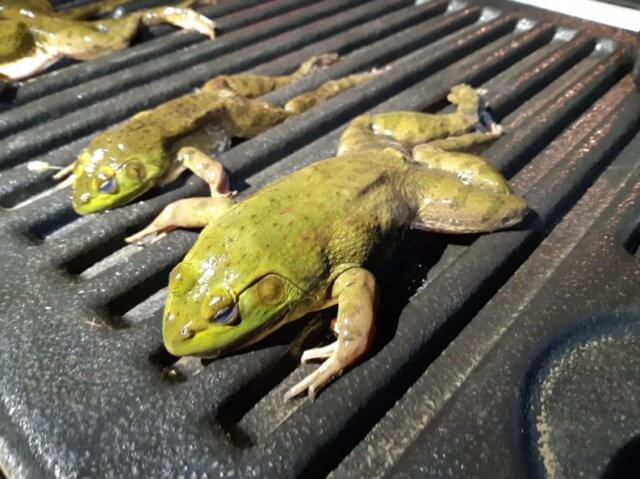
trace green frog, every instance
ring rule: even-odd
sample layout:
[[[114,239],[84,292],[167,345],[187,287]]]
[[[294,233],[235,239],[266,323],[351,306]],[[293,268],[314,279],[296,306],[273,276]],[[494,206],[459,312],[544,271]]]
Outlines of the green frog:
[[[304,351],[300,361],[322,360],[321,366],[285,393],[286,400],[306,392],[311,399],[326,384],[362,358],[370,347],[375,325],[375,298],[378,293],[374,273],[377,260],[398,243],[403,231],[412,228],[432,232],[457,233],[483,233],[511,226],[521,221],[526,209],[525,201],[511,190],[502,175],[480,156],[470,153],[489,144],[503,133],[499,126],[488,120],[478,93],[466,84],[454,87],[447,98],[458,107],[454,113],[439,115],[410,112],[395,112],[361,116],[352,121],[341,137],[337,157],[320,161],[275,181],[240,202],[228,197],[187,198],[168,205],[153,223],[128,241],[138,241],[178,227],[205,227],[192,248],[170,274],[168,298],[163,312],[162,331],[165,348],[173,355],[211,357],[251,345],[284,325],[315,311],[337,305],[337,316],[331,327],[337,338],[329,345]]]
[[[72,201],[74,210],[82,215],[95,213],[125,205],[154,187],[174,182],[185,170],[192,170],[209,184],[213,195],[230,196],[226,176],[220,164],[210,158],[228,149],[232,138],[250,138],[301,113],[318,104],[379,74],[380,70],[354,74],[335,80],[328,81],[316,89],[299,95],[280,107],[258,98],[265,94],[288,85],[339,60],[337,54],[329,53],[315,56],[304,62],[291,74],[279,76],[268,76],[245,74],[216,77],[205,83],[199,91],[170,101],[150,110],[140,112],[127,121],[96,136],[74,162],[56,174],[56,180],[71,175],[61,187],[72,184]]]
[[[7,81],[23,80],[33,76],[65,57],[77,60],[89,60],[127,47],[141,25],[152,25],[168,23],[184,29],[197,31],[213,39],[214,35],[214,23],[206,17],[187,7],[197,0],[189,0],[174,6],[165,6],[137,11],[117,19],[84,20],[105,13],[127,2],[123,0],[113,0],[80,7],[64,13],[58,12],[45,0],[0,0],[0,77]]]

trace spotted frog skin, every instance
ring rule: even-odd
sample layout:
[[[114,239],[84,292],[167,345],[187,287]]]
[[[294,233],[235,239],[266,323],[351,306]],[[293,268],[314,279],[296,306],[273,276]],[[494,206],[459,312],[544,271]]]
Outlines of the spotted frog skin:
[[[315,163],[274,182],[239,203],[211,198],[188,198],[169,205],[151,225],[132,239],[139,240],[179,226],[205,227],[192,248],[170,274],[169,293],[164,310],[162,329],[165,348],[174,355],[216,356],[252,344],[282,326],[315,311],[338,304],[337,317],[332,326],[337,340],[326,346],[305,351],[301,362],[320,359],[323,365],[287,392],[287,399],[307,392],[310,397],[365,354],[372,340],[377,289],[374,274],[376,259],[384,256],[408,228],[449,233],[482,233],[508,227],[521,221],[526,208],[524,200],[511,191],[502,175],[481,157],[468,153],[494,141],[501,133],[500,126],[480,120],[480,96],[467,85],[457,85],[447,97],[458,107],[454,114],[436,115],[411,112],[397,112],[362,116],[354,119],[341,137],[338,156]]]
[[[11,81],[26,79],[37,74],[64,57],[76,60],[89,60],[125,48],[137,32],[140,25],[154,25],[162,23],[169,23],[184,29],[195,30],[213,39],[215,23],[186,6],[197,2],[190,0],[174,6],[167,6],[138,11],[117,19],[85,20],[103,14],[126,2],[126,0],[113,0],[80,7],[64,13],[58,12],[45,0],[0,0],[0,79]]]
[[[72,172],[65,184],[71,183],[73,208],[79,214],[90,214],[125,205],[154,187],[167,184],[175,180],[188,168],[210,184],[212,195],[229,196],[228,186],[221,165],[210,157],[227,149],[232,138],[251,138],[324,101],[377,75],[379,71],[355,74],[325,83],[315,90],[301,94],[280,107],[256,98],[290,84],[319,69],[332,64],[338,60],[337,54],[322,54],[308,59],[292,74],[280,76],[238,75],[216,77],[209,81],[197,92],[172,100],[153,109],[139,113],[126,122],[95,137],[77,160],[55,176],[59,179]]]

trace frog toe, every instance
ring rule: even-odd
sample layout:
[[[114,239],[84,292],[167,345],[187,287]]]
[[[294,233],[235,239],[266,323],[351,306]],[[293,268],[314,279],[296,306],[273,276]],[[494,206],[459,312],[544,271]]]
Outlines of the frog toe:
[[[333,353],[330,358],[323,362],[321,366],[287,391],[285,395],[285,401],[291,399],[300,395],[307,391],[309,398],[313,400],[316,396],[317,392],[330,382],[334,378],[342,373],[344,366],[340,360]]]
[[[301,364],[305,364],[313,360],[318,359],[325,359],[331,356],[336,349],[339,342],[335,341],[323,347],[315,348],[304,351],[301,357]]]

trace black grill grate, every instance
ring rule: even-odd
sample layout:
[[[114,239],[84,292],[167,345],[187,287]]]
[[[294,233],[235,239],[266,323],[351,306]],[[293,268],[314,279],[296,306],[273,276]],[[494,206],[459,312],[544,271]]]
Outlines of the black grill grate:
[[[631,34],[505,2],[438,0],[416,6],[408,0],[351,0],[244,2],[231,0],[205,10],[220,26],[216,42],[166,28],[151,29],[137,46],[103,59],[65,67],[20,86],[5,98],[0,115],[0,196],[2,232],[0,302],[3,333],[0,337],[0,467],[8,476],[274,476],[485,476],[516,477],[553,471],[565,477],[614,470],[636,445],[624,447],[639,429],[637,365],[638,285],[640,98],[629,75]],[[341,63],[269,97],[278,103],[332,78],[391,62],[390,72],[220,156],[242,197],[281,175],[334,153],[338,136],[350,118],[366,111],[414,110],[441,111],[448,88],[463,81],[485,89],[492,108],[509,132],[484,154],[507,175],[537,213],[524,227],[475,238],[411,233],[381,281],[382,298],[375,346],[370,357],[330,386],[316,401],[281,402],[284,392],[310,370],[297,364],[300,349],[326,340],[326,315],[295,324],[252,350],[210,362],[170,357],[161,347],[159,327],[167,273],[191,246],[196,234],[181,231],[143,249],[123,244],[123,238],[149,221],[168,201],[205,192],[203,184],[191,178],[147,196],[144,201],[97,216],[75,217],[66,192],[46,193],[54,184],[47,175],[27,171],[24,162],[37,159],[66,165],[95,133],[139,111],[185,93],[217,74],[248,70],[271,74],[286,73],[310,55],[333,51],[345,56]],[[597,375],[597,360],[614,379]],[[621,423],[614,411],[623,411],[628,421]]]

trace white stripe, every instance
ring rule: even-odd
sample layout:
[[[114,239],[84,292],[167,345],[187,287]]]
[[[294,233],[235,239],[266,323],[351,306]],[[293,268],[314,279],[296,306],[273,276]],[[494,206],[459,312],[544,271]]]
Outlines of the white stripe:
[[[517,2],[545,9],[604,24],[635,32],[640,31],[640,11],[626,7],[589,0],[513,0]]]

